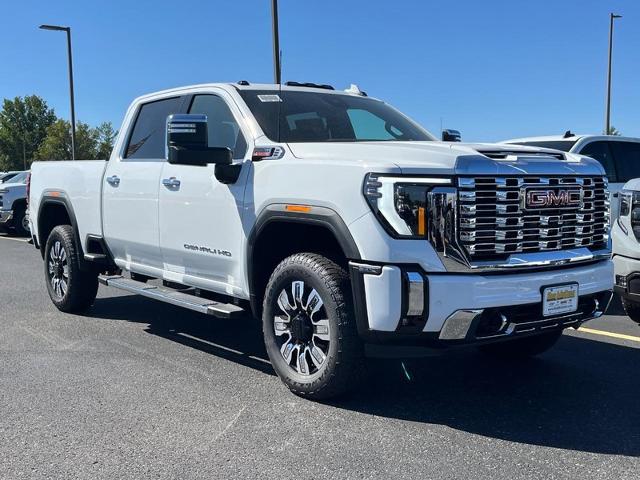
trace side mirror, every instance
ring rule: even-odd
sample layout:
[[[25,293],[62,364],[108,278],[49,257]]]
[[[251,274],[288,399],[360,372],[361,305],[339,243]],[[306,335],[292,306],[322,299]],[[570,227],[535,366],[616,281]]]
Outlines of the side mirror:
[[[461,142],[461,134],[458,130],[448,129],[444,129],[442,132],[442,141],[449,142]]]
[[[200,114],[174,114],[168,116],[166,133],[167,147],[167,158],[169,163],[176,164],[204,166],[210,164],[228,165],[232,163],[232,150],[227,147],[208,147],[208,129],[207,116]]]

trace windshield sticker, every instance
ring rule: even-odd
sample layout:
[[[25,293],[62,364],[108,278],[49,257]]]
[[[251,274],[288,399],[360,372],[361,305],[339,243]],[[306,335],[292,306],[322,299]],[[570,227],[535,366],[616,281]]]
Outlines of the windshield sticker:
[[[258,95],[259,100],[262,102],[280,102],[282,101],[278,94],[263,94],[262,95]]]

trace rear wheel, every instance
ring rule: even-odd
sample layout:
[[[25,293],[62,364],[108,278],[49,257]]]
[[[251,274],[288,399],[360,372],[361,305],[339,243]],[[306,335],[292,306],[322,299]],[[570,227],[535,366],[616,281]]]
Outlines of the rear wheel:
[[[626,314],[636,323],[640,323],[640,303],[622,298],[622,303]]]
[[[97,295],[98,285],[97,272],[80,270],[78,254],[80,250],[76,244],[73,228],[68,225],[62,225],[54,228],[48,238],[45,248],[45,274],[48,292],[53,303],[59,310],[70,313],[84,311],[92,305]]]
[[[13,226],[16,234],[20,236],[30,236],[30,230],[27,216],[25,207],[17,207],[14,212]]]
[[[513,340],[493,344],[485,345],[479,348],[481,352],[495,357],[516,359],[519,358],[526,358],[538,355],[548,350],[554,346],[562,335],[562,331],[555,331],[534,336]]]
[[[357,333],[353,308],[349,278],[345,270],[330,260],[320,255],[308,253],[300,253],[287,258],[278,265],[268,283],[264,299],[263,318],[263,329],[266,348],[274,369],[280,378],[294,394],[309,398],[319,400],[337,396],[355,387],[363,376],[363,347]]]

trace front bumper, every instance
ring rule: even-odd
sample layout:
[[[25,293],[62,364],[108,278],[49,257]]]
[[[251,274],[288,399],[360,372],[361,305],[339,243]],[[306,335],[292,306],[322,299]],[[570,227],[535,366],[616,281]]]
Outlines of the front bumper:
[[[613,259],[615,276],[615,292],[619,294],[623,298],[640,303],[640,260],[620,255],[614,255]]]
[[[578,325],[586,320],[602,315],[611,299],[613,286],[613,263],[608,260],[583,266],[524,273],[468,274],[427,274],[418,267],[409,265],[378,265],[369,269],[361,264],[350,264],[359,334],[369,343],[404,343],[437,345],[474,344],[539,333],[544,330],[559,329]],[[579,286],[579,309],[571,314],[554,317],[542,317],[542,289],[546,287],[576,282]],[[419,273],[423,281],[424,309],[420,315],[410,315],[416,296],[409,274]]]

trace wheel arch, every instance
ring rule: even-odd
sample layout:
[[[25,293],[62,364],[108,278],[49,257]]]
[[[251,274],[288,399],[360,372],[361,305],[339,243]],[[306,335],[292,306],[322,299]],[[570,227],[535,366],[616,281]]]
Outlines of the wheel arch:
[[[247,263],[247,274],[251,307],[255,316],[260,317],[264,292],[269,276],[277,264],[286,257],[294,253],[309,252],[323,254],[347,268],[346,263],[350,260],[357,260],[361,258],[359,250],[344,220],[334,211],[325,207],[310,206],[308,211],[288,211],[285,204],[275,204],[267,207],[260,213],[248,238],[246,253]]]
[[[41,247],[41,254],[44,259],[46,242],[51,232],[56,226],[63,225],[69,225],[73,228],[75,240],[79,250],[78,260],[83,268],[85,263],[83,259],[84,253],[83,246],[79,234],[76,217],[71,203],[66,196],[62,192],[56,191],[54,192],[45,192],[42,197],[38,210],[37,218],[38,232],[38,242]]]

